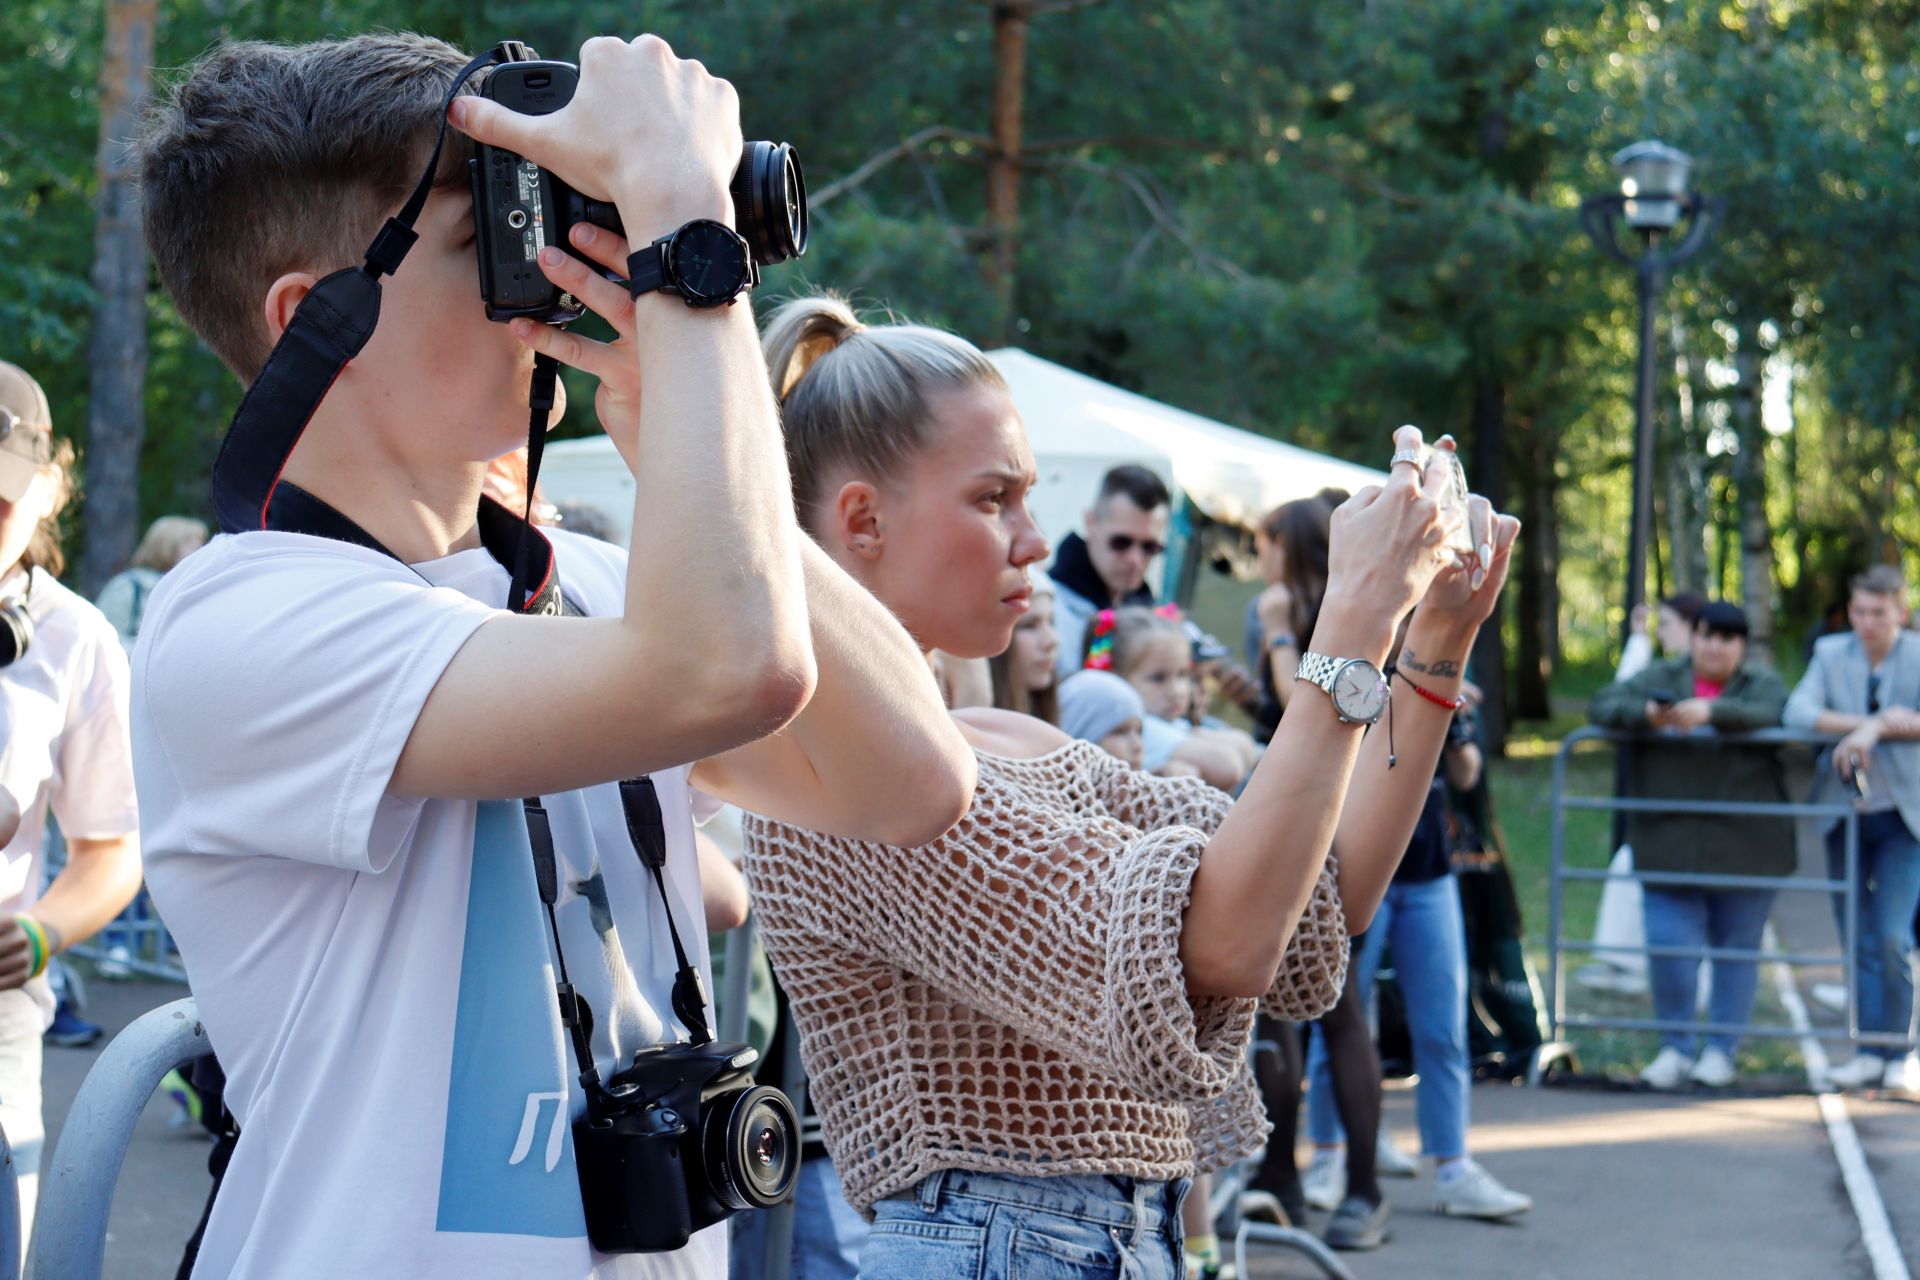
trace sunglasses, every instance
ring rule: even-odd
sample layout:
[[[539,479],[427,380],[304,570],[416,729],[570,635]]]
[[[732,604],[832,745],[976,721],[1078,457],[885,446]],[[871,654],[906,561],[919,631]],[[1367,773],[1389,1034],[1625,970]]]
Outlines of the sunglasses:
[[[1107,540],[1107,545],[1113,554],[1125,554],[1138,546],[1149,559],[1159,555],[1167,549],[1165,543],[1152,539],[1142,539],[1126,534],[1113,534]]]
[[[1868,706],[1869,714],[1877,714],[1880,709],[1880,697],[1881,677],[1877,674],[1870,674],[1868,684]]]
[[[17,429],[29,436],[33,460],[43,465],[51,461],[51,443],[44,433],[31,427],[18,414],[4,407],[0,407],[0,442],[4,442],[12,436]]]

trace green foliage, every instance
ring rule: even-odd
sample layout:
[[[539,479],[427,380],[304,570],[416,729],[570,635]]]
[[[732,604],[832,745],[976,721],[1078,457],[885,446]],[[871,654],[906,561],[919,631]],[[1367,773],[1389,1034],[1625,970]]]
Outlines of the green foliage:
[[[1756,441],[1787,625],[1797,633],[1864,560],[1900,554],[1920,537],[1920,510],[1906,481],[1920,466],[1920,310],[1915,6],[1852,0],[1735,0],[1707,6],[1639,0],[1381,0],[1363,5],[1276,6],[1251,0],[1108,0],[1035,17],[1027,53],[1023,164],[1011,314],[985,279],[989,108],[995,76],[991,6],[976,0],[521,0],[161,0],[159,61],[165,76],[225,38],[300,40],[383,27],[423,29],[471,48],[513,34],[563,57],[590,34],[655,29],[741,87],[748,134],[798,142],[822,203],[808,259],[770,272],[770,294],[825,286],[991,342],[1005,341],[1188,408],[1374,463],[1401,420],[1461,435],[1477,473],[1500,479],[1544,551],[1527,592],[1510,593],[1509,635],[1580,664],[1604,664],[1616,630],[1626,534],[1635,312],[1631,274],[1595,251],[1576,227],[1578,199],[1615,183],[1605,158],[1636,137],[1659,136],[1699,156],[1696,182],[1728,203],[1708,250],[1670,284],[1663,314],[1662,466],[1684,466],[1698,542],[1719,589],[1738,594],[1726,380],[1735,351],[1757,351],[1792,386],[1790,430]],[[25,0],[0,8],[14,91],[0,134],[0,306],[10,350],[47,381],[62,431],[83,430],[101,0]],[[141,490],[145,514],[200,509],[209,457],[240,389],[156,296]],[[575,379],[568,432],[592,431],[590,389]],[[1695,412],[1681,415],[1673,355],[1694,370]],[[915,137],[921,142],[844,186],[839,181]]]

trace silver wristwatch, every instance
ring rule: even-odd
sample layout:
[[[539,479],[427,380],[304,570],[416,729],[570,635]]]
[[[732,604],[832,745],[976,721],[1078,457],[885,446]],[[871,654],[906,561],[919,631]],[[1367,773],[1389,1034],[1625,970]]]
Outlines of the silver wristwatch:
[[[1295,679],[1307,681],[1324,691],[1329,697],[1340,720],[1344,723],[1374,724],[1384,714],[1390,699],[1390,688],[1387,678],[1375,664],[1365,659],[1339,658],[1309,651],[1301,656]]]

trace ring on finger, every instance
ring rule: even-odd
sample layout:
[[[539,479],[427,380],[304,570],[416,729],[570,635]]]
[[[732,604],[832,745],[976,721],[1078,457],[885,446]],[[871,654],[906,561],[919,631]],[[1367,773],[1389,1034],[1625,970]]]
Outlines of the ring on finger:
[[[1404,463],[1412,465],[1419,469],[1421,462],[1421,449],[1404,448],[1395,452],[1390,459],[1389,468]]]

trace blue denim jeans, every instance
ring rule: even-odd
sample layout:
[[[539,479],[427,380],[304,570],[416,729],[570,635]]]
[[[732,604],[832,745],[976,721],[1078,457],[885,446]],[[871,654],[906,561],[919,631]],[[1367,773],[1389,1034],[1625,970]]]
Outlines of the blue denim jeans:
[[[825,1158],[805,1159],[797,1179],[789,1280],[854,1280],[858,1272],[860,1254],[871,1228],[846,1200],[833,1162]],[[733,1216],[730,1246],[730,1280],[763,1280],[771,1212],[746,1212]]]
[[[1465,1155],[1470,1112],[1470,1066],[1467,1043],[1467,978],[1464,922],[1457,882],[1452,874],[1421,883],[1392,882],[1353,960],[1359,997],[1367,999],[1385,947],[1392,944],[1395,977],[1403,994],[1417,1075],[1416,1111],[1424,1155],[1442,1160]],[[1316,1035],[1309,1050],[1309,1133],[1316,1144],[1327,1146],[1343,1142],[1343,1133],[1333,1101],[1330,1071],[1322,1038]]]
[[[931,1174],[908,1192],[876,1203],[873,1229],[861,1258],[862,1280],[1184,1280],[1180,1205],[1190,1184],[1185,1179],[1157,1182],[1102,1175],[1033,1177],[946,1170]]]
[[[1773,890],[1725,890],[1645,886],[1643,904],[1646,939],[1649,946],[1700,947],[1758,950],[1774,897]],[[1663,1021],[1688,1022],[1695,1020],[1700,957],[1654,955],[1647,958],[1655,1018]],[[1758,985],[1758,963],[1715,959],[1711,961],[1708,1020],[1718,1024],[1745,1024],[1750,1017]],[[1662,1031],[1661,1044],[1693,1057],[1699,1049],[1699,1037],[1691,1031]],[[1704,1037],[1706,1044],[1733,1056],[1739,1037],[1717,1031]]]
[[[1920,903],[1920,845],[1897,811],[1863,814],[1859,819],[1859,918],[1855,948],[1860,1030],[1901,1033],[1914,1042],[1914,994],[1915,912]],[[1826,837],[1831,878],[1842,879],[1845,873],[1845,824],[1837,822]],[[1846,928],[1844,895],[1835,894],[1834,907],[1843,938]],[[1863,1047],[1863,1051],[1883,1058],[1901,1055],[1897,1047]]]

